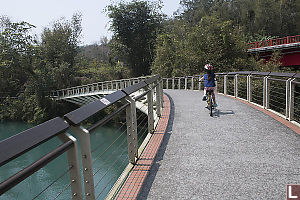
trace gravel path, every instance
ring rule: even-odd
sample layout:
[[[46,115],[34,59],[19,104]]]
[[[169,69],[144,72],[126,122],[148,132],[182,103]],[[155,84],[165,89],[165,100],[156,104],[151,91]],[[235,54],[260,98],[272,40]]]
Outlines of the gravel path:
[[[300,136],[285,126],[263,113],[238,101],[221,95],[217,95],[218,108],[212,118],[205,107],[205,102],[201,101],[202,92],[197,91],[173,90],[164,90],[165,93],[171,97],[172,109],[167,133],[153,165],[140,194],[139,199],[167,200],[172,199],[243,199],[247,200],[252,199],[286,199],[286,184],[300,184],[300,179]]]

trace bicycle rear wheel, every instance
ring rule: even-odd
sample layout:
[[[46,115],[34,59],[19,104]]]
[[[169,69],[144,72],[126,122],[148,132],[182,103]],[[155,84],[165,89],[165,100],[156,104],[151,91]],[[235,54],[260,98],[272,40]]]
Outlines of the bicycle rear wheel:
[[[209,108],[210,116],[212,117],[213,116],[213,112],[211,111],[213,111],[213,107],[212,96],[210,96],[209,99]]]

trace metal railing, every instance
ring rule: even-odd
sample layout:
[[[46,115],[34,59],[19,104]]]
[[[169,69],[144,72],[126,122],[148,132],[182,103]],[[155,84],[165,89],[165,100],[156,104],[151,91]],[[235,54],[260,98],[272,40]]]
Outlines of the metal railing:
[[[272,112],[290,121],[299,126],[300,126],[300,74],[294,73],[263,72],[262,72],[244,71],[240,72],[216,73],[217,79],[217,92],[247,101]],[[203,82],[198,82],[203,75],[197,75],[193,76],[183,77],[163,78],[163,85],[164,89],[184,89],[199,90],[204,88]],[[183,88],[181,82],[183,82],[184,87]]]
[[[162,80],[158,75],[146,78],[144,77],[122,81],[113,81],[109,83],[121,83],[124,87],[119,85],[115,87],[111,85],[111,89],[120,89],[98,100],[94,101],[71,112],[66,114],[63,118],[55,118],[0,142],[0,166],[4,166],[23,154],[57,136],[62,142],[62,144],[43,157],[9,178],[0,183],[0,196],[46,165],[65,152],[67,152],[68,160],[68,168],[64,171],[63,175],[69,173],[70,177],[70,182],[52,199],[55,199],[70,186],[71,190],[69,199],[112,199],[120,187],[126,176],[134,166],[150,138],[152,134],[160,116],[163,103]],[[96,141],[94,135],[99,134],[96,130],[114,118],[114,117],[124,116],[124,123],[119,128],[112,143],[107,144]],[[91,91],[90,85],[63,90],[55,93],[63,96],[76,94],[72,92]],[[96,116],[102,111],[109,108],[113,109],[111,113],[99,118]],[[87,120],[94,117],[98,121],[87,127]],[[140,107],[141,111],[137,112],[136,105],[139,103],[144,105]],[[40,192],[41,194],[51,187],[52,183]],[[112,168],[117,169],[118,172],[111,172]],[[84,191],[82,191],[82,182],[84,186]],[[104,153],[109,155],[104,158]],[[37,198],[39,194],[32,198],[33,199]],[[138,90],[138,96],[134,96]],[[65,169],[59,169],[60,172]]]
[[[300,35],[295,35],[297,36],[288,36],[283,38],[279,38],[267,40],[254,42],[250,43],[248,43],[248,49],[252,49],[264,47],[274,46],[278,45],[291,44],[296,43],[300,43]]]
[[[84,85],[77,86],[58,90],[54,91],[51,92],[50,96],[53,98],[60,98],[73,97],[71,96],[86,94],[100,92],[107,94],[111,93],[114,91],[122,89],[128,87],[137,83],[150,77],[151,76],[144,76],[146,77],[142,77],[127,79],[116,80],[100,82]]]

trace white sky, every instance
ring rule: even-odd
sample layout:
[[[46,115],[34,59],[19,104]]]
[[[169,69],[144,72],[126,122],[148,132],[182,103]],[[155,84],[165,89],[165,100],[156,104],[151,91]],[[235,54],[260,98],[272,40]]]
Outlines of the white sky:
[[[53,21],[57,20],[63,17],[70,20],[74,12],[81,12],[83,16],[82,20],[83,34],[82,42],[84,44],[91,44],[100,41],[100,38],[106,36],[110,39],[112,33],[108,31],[109,25],[108,23],[109,19],[103,11],[105,7],[113,2],[117,2],[119,1],[105,0],[0,0],[0,16],[5,15],[12,19],[12,21],[26,21],[36,26],[37,27],[35,31],[39,36],[44,27],[49,27]],[[180,0],[162,0],[164,6],[163,7],[162,11],[170,17],[179,7]]]

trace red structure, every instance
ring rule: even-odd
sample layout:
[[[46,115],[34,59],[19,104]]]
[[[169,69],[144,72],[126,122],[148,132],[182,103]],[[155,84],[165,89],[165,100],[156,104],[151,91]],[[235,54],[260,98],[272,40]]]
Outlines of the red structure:
[[[254,54],[259,56],[259,58],[264,58],[266,61],[270,59],[274,51],[277,50],[281,51],[282,55],[282,57],[281,62],[283,67],[293,67],[300,68],[300,35],[295,35],[297,36],[286,36],[288,37],[274,39],[248,43],[248,54],[252,55]]]

